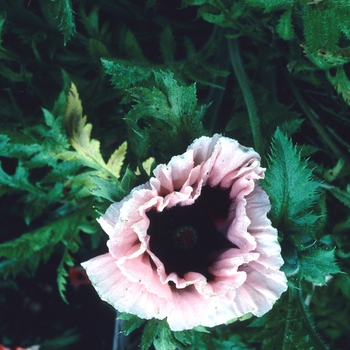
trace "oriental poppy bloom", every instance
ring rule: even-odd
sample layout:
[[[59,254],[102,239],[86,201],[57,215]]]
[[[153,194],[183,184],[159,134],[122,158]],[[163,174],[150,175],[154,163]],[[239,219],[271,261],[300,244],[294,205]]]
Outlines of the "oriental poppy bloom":
[[[120,202],[112,204],[98,221],[109,236],[108,244],[109,252],[82,264],[100,297],[118,310],[134,314],[145,319],[167,319],[170,328],[175,331],[190,329],[199,325],[213,327],[249,313],[260,317],[271,309],[274,303],[287,288],[285,274],[279,270],[283,263],[276,232],[267,216],[270,206],[269,198],[257,182],[264,177],[264,169],[260,167],[260,157],[253,149],[242,146],[235,140],[215,134],[212,138],[202,137],[194,141],[184,154],[173,157],[167,165],[161,164],[154,171],[154,176],[145,184],[137,187]]]

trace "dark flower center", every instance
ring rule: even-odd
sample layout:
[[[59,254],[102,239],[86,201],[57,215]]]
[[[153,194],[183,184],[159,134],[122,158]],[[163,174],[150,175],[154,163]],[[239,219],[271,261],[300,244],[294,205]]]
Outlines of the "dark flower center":
[[[189,249],[193,247],[196,244],[197,240],[197,234],[195,229],[191,226],[185,226],[181,227],[175,232],[174,237],[175,242],[179,248],[184,249]]]
[[[150,250],[163,262],[167,275],[175,271],[181,278],[186,273],[191,271],[202,273],[209,281],[213,277],[207,270],[217,255],[224,250],[236,247],[233,243],[227,240],[216,228],[216,224],[227,218],[230,204],[229,193],[229,189],[225,190],[218,187],[213,188],[208,186],[202,188],[201,195],[193,205],[187,206],[176,206],[161,212],[154,210],[149,211],[147,214],[150,220],[150,225],[147,232],[150,237]]]

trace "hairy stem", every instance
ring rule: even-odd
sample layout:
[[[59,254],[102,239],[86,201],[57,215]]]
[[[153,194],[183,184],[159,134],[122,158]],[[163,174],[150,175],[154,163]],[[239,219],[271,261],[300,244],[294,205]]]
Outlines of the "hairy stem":
[[[309,336],[313,339],[314,344],[317,345],[317,349],[323,349],[327,350],[330,348],[324,344],[316,330],[312,320],[309,314],[309,312],[305,304],[302,291],[302,286],[300,282],[297,291],[298,295],[296,296],[299,308],[300,311],[305,324],[307,327]]]
[[[244,70],[240,54],[238,42],[237,40],[228,40],[228,44],[231,63],[236,77],[240,87],[243,93],[244,100],[248,111],[249,119],[253,137],[254,147],[257,152],[262,155],[263,153],[263,148],[262,137],[260,127],[260,121],[259,116],[258,109],[256,105],[255,100],[251,87],[250,82]]]

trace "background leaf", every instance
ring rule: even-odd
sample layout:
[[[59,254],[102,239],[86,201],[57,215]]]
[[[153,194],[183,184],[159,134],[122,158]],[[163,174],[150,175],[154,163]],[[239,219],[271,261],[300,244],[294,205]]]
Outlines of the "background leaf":
[[[312,207],[320,195],[319,188],[320,184],[312,178],[312,171],[308,169],[306,161],[301,160],[300,154],[292,144],[290,140],[277,128],[272,141],[271,154],[268,163],[269,164],[263,186],[271,198],[272,207],[270,214],[275,226],[279,227],[281,231],[287,234],[300,234],[306,237],[313,238],[312,227],[318,218],[312,211]]]
[[[311,248],[307,250],[299,253],[301,255],[300,259],[300,263],[301,275],[310,282],[317,284],[326,284],[326,275],[336,274],[341,272],[335,261],[334,250],[328,251],[320,249]]]

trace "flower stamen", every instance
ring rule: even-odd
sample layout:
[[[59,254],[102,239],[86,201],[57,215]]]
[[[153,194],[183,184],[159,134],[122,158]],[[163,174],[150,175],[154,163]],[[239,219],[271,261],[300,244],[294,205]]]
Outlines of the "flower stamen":
[[[188,225],[181,227],[175,232],[174,237],[175,242],[178,247],[182,249],[187,250],[193,247],[197,242],[198,234],[197,236],[196,230],[191,226]]]

